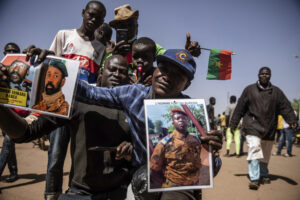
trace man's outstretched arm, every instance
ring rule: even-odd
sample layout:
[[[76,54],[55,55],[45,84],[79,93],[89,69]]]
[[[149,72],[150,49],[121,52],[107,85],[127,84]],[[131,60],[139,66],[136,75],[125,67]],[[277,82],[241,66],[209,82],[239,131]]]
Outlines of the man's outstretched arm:
[[[20,117],[19,115],[8,108],[0,105],[0,127],[2,130],[4,132],[17,143],[24,143],[29,142],[38,138],[40,138],[44,135],[49,133],[59,127],[68,124],[69,120],[61,118],[47,116],[45,115],[41,115],[37,113],[32,113],[25,118]]]
[[[28,125],[24,118],[21,117],[10,109],[1,105],[0,106],[0,127],[2,130],[4,132],[11,138],[13,139],[23,137],[25,134]]]
[[[131,85],[117,86],[112,88],[98,87],[87,84],[85,81],[79,80],[78,81],[78,82],[76,94],[76,100],[79,101],[89,104],[103,106],[116,109],[123,110],[125,103],[127,106],[129,99],[130,89]]]

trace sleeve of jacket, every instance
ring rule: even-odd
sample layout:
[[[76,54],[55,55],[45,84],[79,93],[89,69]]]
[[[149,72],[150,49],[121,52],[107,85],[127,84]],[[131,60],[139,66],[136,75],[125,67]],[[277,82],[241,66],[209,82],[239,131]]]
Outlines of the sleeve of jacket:
[[[30,142],[38,138],[41,138],[43,135],[48,134],[52,131],[61,126],[67,123],[69,121],[66,119],[58,118],[54,117],[50,117],[45,115],[33,116],[32,114],[30,115],[24,119],[27,123],[26,130],[24,135],[18,138],[12,140],[16,143],[25,143]]]
[[[230,126],[231,130],[235,130],[237,127],[241,119],[245,114],[247,110],[249,98],[248,97],[248,88],[249,87],[245,88],[241,96],[238,101],[237,105],[234,111],[231,119],[229,123],[229,128]]]
[[[283,92],[278,88],[278,101],[279,99],[277,106],[278,109],[276,109],[280,111],[279,112],[278,114],[281,114],[286,122],[291,125],[291,124],[296,123],[297,123],[297,118],[293,109],[290,102],[289,101]]]
[[[76,100],[89,104],[94,105],[104,106],[107,107],[121,110],[124,108],[124,104],[128,105],[128,97],[131,93],[131,85],[126,85],[113,87],[109,88],[103,87],[98,87],[87,84],[85,81],[79,80],[78,81],[76,95]]]
[[[150,169],[155,171],[159,171],[162,170],[163,160],[165,159],[164,156],[164,145],[163,145],[159,142],[154,149],[154,151],[151,157],[150,162]]]

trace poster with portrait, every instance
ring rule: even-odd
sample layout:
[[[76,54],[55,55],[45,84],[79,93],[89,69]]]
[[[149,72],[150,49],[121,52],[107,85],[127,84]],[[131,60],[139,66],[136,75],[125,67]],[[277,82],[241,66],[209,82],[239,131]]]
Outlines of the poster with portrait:
[[[34,67],[30,65],[30,61],[26,61],[26,56],[21,54],[11,54],[6,56],[1,62],[0,79],[0,103],[8,104],[25,107],[29,107],[31,93],[32,89],[32,83],[34,71]]]
[[[207,113],[204,99],[171,99],[165,100],[160,99],[156,100],[144,100],[147,141],[147,156],[148,178],[148,192],[180,190],[209,188],[213,188],[212,158],[210,146],[201,143],[200,137],[205,136],[209,128]]]
[[[1,62],[0,79],[0,103],[10,107],[15,107],[27,110],[32,110],[41,113],[65,118],[69,118],[73,100],[79,66],[79,61],[61,58],[62,57],[49,56],[40,64],[36,63],[32,66],[29,61],[26,61],[26,54],[9,54],[5,56]]]

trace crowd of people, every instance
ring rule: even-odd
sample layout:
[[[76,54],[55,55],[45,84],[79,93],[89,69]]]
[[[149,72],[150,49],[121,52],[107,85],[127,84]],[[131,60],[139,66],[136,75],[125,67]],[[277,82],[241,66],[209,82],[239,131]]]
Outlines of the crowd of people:
[[[108,23],[104,23],[106,12],[105,5],[98,1],[89,1],[82,12],[82,25],[76,29],[58,31],[49,49],[44,50],[32,45],[22,51],[30,58],[38,56],[37,62],[42,62],[48,54],[81,61],[76,97],[70,119],[64,119],[33,112],[27,112],[0,106],[0,127],[5,135],[0,158],[0,176],[7,162],[11,174],[6,181],[12,182],[18,179],[15,149],[14,143],[30,142],[49,134],[48,160],[44,200],[69,199],[126,199],[128,184],[132,184],[133,192],[136,199],[201,199],[201,190],[192,189],[151,193],[147,192],[147,182],[140,181],[136,176],[146,176],[147,148],[143,99],[160,99],[191,98],[183,93],[192,83],[197,66],[194,58],[201,55],[200,45],[195,41],[191,41],[191,36],[187,32],[185,48],[165,49],[148,37],[138,37],[138,27],[139,11],[133,9],[127,4],[114,9],[114,19]],[[186,114],[179,110],[172,110],[172,118],[175,129],[168,145],[158,145],[154,155],[158,155],[177,154],[171,147],[180,144],[180,150],[185,148],[183,140],[193,141],[193,153],[188,148],[184,153],[185,158],[193,154],[188,161],[197,177],[199,172],[199,145],[208,144],[213,148],[213,171],[215,177],[222,166],[218,151],[222,148],[223,136],[226,136],[226,152],[225,156],[229,156],[230,146],[234,137],[237,157],[243,155],[241,139],[247,140],[250,183],[249,189],[258,189],[260,181],[270,182],[267,167],[276,130],[278,114],[282,115],[286,124],[280,137],[290,138],[290,130],[294,130],[297,126],[296,116],[289,102],[281,90],[270,83],[271,69],[263,66],[258,73],[258,82],[246,87],[236,105],[236,96],[230,96],[230,103],[222,115],[215,117],[214,108],[217,98],[211,97],[207,106],[210,130],[207,135],[196,138],[187,133]],[[48,95],[60,93],[65,79],[68,75],[64,64],[54,61],[48,69],[50,78],[45,83],[44,99],[36,106],[48,108],[56,106],[57,113],[65,113],[68,106],[62,98],[59,103],[51,101]],[[153,162],[152,171],[164,168],[165,179],[163,185],[172,186],[186,185],[187,179],[193,184],[198,181],[187,175],[175,180],[170,173],[180,169],[172,169],[172,163],[157,159],[161,156],[152,156]],[[69,143],[72,162],[69,178],[69,189],[63,194],[62,187],[63,167]],[[0,87],[6,87],[12,73],[1,65],[0,76]],[[5,54],[20,52],[20,48],[14,43],[8,43],[4,49]],[[113,28],[116,32],[117,38],[122,36],[122,40],[114,42],[111,40]],[[27,68],[16,67],[13,73],[24,74]],[[102,151],[92,149],[101,145]],[[280,154],[282,145],[280,145],[276,154]],[[121,34],[120,30],[126,30],[125,36]],[[287,154],[291,155],[291,150],[289,146]],[[51,77],[54,72],[59,75]],[[20,84],[23,79],[19,76]],[[153,66],[156,60],[157,66]]]

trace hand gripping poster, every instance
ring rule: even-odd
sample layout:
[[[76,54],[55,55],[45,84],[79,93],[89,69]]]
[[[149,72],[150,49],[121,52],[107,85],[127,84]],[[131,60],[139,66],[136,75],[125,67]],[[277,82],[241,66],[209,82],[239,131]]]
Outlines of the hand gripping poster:
[[[213,188],[212,169],[212,160],[210,146],[201,143],[201,136],[205,136],[209,129],[208,120],[205,103],[203,99],[174,99],[162,100],[144,100],[145,110],[147,143],[148,191],[151,192],[179,190],[209,188]]]
[[[26,54],[7,54],[1,62],[0,71],[0,103],[10,107],[14,107],[60,117],[69,118],[73,100],[79,66],[79,61],[76,61],[53,56],[49,56],[40,64],[31,65],[29,61],[26,61]]]

